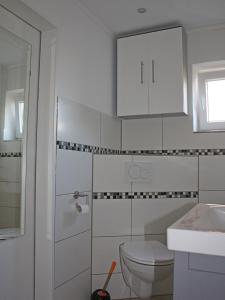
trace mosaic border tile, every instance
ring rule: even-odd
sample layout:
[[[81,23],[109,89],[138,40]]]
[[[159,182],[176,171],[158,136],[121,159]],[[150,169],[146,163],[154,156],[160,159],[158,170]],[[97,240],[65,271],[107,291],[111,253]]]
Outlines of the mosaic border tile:
[[[78,151],[85,152],[87,152],[95,154],[101,154],[130,155],[136,155],[169,156],[206,156],[225,155],[225,149],[182,149],[160,150],[124,150],[104,148],[98,146],[94,146],[82,144],[63,141],[57,141],[57,147],[58,149]]]
[[[96,154],[120,154],[121,152],[120,150],[116,149],[102,148],[98,146],[94,146],[82,144],[69,142],[61,141],[57,141],[57,143],[56,144],[58,149],[69,150],[75,151],[86,152]]]
[[[196,156],[203,155],[201,156],[214,155],[225,155],[225,149],[172,149],[170,150],[123,150],[122,149],[121,154],[132,155],[142,155],[169,156]]]
[[[15,157],[22,157],[22,152],[0,152],[0,158],[4,158]]]
[[[94,192],[93,195],[93,199],[151,199],[170,198],[198,198],[199,193],[196,191],[177,191],[173,192],[169,191],[171,192]]]

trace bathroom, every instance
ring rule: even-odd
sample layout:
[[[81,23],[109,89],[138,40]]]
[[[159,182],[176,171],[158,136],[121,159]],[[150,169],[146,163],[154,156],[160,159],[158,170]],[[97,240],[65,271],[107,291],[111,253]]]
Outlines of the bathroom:
[[[221,95],[225,92],[224,85],[218,87],[215,102],[210,101],[209,84],[207,94],[201,83],[218,81],[224,84],[225,73],[225,5],[224,1],[184,0],[155,1],[149,0],[38,0],[0,0],[0,117],[0,195],[0,300],[89,300],[93,291],[103,288],[112,260],[117,264],[107,287],[112,300],[126,299],[181,300],[195,299],[220,300],[225,298],[225,289],[222,283],[225,278],[224,262],[223,215],[215,212],[213,208],[224,210],[225,201],[225,109]],[[191,223],[195,216],[201,216],[201,209],[213,209],[208,225]],[[138,269],[145,265],[148,279],[142,280],[134,276],[131,261]],[[129,259],[130,246],[135,248],[137,257]],[[166,271],[157,273],[157,269],[167,266]],[[210,106],[212,122],[208,122]],[[156,263],[155,256],[163,253]],[[149,280],[150,269],[153,279]],[[133,57],[138,63],[132,64]],[[160,278],[156,280],[156,272]]]

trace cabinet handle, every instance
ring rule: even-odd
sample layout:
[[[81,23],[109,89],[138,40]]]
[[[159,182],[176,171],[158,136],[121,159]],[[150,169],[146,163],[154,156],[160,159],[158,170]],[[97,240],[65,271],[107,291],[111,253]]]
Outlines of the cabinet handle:
[[[152,82],[154,85],[155,81],[155,62],[156,61],[152,60]]]
[[[143,76],[143,70],[144,64],[142,60],[141,63],[141,79],[140,83],[143,84],[144,83]]]

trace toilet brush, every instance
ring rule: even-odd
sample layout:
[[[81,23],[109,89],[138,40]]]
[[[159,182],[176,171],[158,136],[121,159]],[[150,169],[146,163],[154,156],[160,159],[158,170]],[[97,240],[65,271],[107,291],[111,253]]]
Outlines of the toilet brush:
[[[110,295],[107,291],[107,288],[112,275],[114,271],[116,266],[116,262],[114,261],[113,261],[110,268],[107,278],[104,285],[102,289],[99,289],[93,292],[92,295],[91,299],[94,300],[109,300],[111,299]]]

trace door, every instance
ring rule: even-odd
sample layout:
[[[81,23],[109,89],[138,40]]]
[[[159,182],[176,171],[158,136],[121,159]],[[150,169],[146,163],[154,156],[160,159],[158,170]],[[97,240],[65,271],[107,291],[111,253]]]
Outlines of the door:
[[[20,181],[11,182],[5,181],[0,183],[0,197],[6,194],[6,188],[17,187],[22,190],[21,192],[24,196],[24,200],[19,209],[23,209],[20,215],[20,225],[18,235],[13,238],[7,237],[4,240],[0,239],[0,300],[30,300],[34,299],[34,232],[35,208],[35,168],[37,101],[38,79],[39,52],[40,38],[40,33],[4,9],[0,5],[0,41],[1,99],[1,109],[5,111],[4,119],[0,116],[0,135],[2,139],[0,142],[0,152],[4,149],[7,153],[13,144],[20,145],[23,132],[26,132],[26,143],[22,145],[21,155],[22,167],[21,173],[24,178],[25,185],[20,186]],[[25,120],[20,116],[26,115]],[[6,96],[3,98],[3,89]],[[6,217],[3,213],[0,217]],[[3,73],[7,72],[7,77]]]
[[[159,114],[180,113],[184,112],[183,102],[184,104],[184,73],[183,44],[182,27],[160,31],[149,34],[149,58],[151,66],[150,84],[149,91],[149,114]]]
[[[148,43],[148,34],[141,34],[143,35],[132,36],[118,39],[117,44],[117,115],[120,116],[144,115],[148,114],[148,100],[149,78],[149,73],[150,69],[148,65],[149,64]]]

